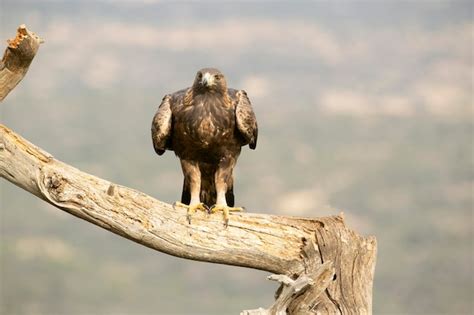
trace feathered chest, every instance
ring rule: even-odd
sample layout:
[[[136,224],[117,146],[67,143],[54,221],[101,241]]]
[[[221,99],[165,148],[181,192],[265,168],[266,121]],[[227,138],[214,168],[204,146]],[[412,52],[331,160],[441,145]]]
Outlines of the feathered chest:
[[[219,145],[233,137],[235,126],[235,113],[232,105],[227,102],[222,96],[210,94],[212,95],[201,95],[195,96],[190,104],[185,104],[174,113],[175,117],[175,129],[181,140],[193,142],[205,146]]]

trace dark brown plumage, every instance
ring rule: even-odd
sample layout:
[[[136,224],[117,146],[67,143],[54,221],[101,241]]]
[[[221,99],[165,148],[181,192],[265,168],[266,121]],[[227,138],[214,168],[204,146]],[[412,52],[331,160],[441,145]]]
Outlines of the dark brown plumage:
[[[195,206],[202,203],[208,207],[215,205],[222,207],[234,206],[233,183],[233,169],[236,163],[242,147],[248,144],[251,149],[256,149],[258,132],[257,123],[251,104],[245,91],[227,88],[227,84],[224,76],[219,70],[212,68],[206,68],[197,72],[193,86],[165,96],[152,122],[152,137],[155,150],[158,155],[162,155],[166,150],[173,150],[180,160],[184,176],[184,181],[181,202],[187,205]]]

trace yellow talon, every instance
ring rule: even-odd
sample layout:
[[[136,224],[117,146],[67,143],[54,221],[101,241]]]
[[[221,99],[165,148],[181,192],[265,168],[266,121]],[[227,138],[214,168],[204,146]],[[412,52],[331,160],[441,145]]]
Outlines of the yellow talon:
[[[240,207],[230,207],[226,205],[213,205],[209,210],[210,213],[215,213],[219,211],[221,211],[223,212],[224,222],[225,227],[229,226],[228,225],[229,220],[229,216],[230,212],[240,212],[244,211],[244,208]]]
[[[182,207],[187,209],[187,212],[186,217],[188,221],[189,224],[191,224],[191,218],[192,214],[196,213],[197,210],[208,211],[209,211],[208,207],[202,203],[198,203],[193,205],[187,205],[178,201],[173,204],[173,207],[177,206]]]

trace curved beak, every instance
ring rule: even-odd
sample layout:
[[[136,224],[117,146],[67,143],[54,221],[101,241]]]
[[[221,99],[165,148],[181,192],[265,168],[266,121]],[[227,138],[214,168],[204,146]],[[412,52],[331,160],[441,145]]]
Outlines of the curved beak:
[[[210,87],[214,85],[215,85],[214,78],[209,72],[206,72],[203,76],[201,80],[201,84],[206,85],[204,86]]]

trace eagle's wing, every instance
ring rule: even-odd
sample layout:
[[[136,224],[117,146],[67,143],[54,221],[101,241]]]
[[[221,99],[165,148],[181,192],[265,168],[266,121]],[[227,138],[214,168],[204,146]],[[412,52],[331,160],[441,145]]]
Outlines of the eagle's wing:
[[[256,118],[251,105],[249,98],[244,90],[239,90],[236,94],[236,105],[235,109],[236,117],[237,127],[239,131],[245,140],[245,144],[249,144],[250,149],[254,149],[256,148],[258,133],[258,128]]]
[[[169,146],[169,141],[171,134],[172,126],[171,95],[166,95],[163,99],[153,119],[151,131],[153,144],[155,150],[158,155],[162,155]]]

